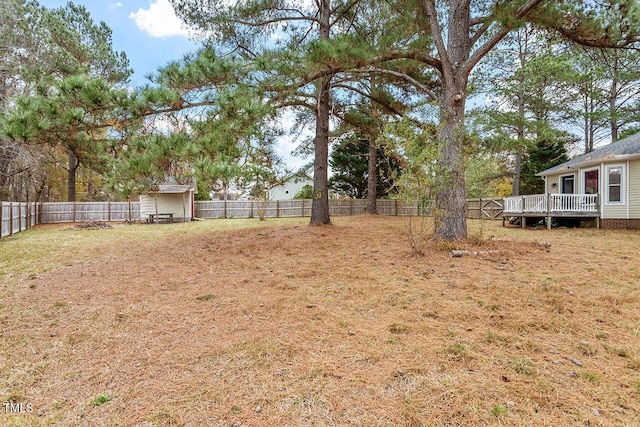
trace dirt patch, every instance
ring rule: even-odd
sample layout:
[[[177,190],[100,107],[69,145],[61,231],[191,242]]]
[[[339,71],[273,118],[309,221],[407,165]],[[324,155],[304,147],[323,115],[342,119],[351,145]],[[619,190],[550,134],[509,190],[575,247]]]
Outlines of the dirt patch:
[[[74,228],[79,229],[99,229],[112,228],[112,227],[108,222],[100,221],[84,221],[75,225]]]
[[[593,230],[525,230],[500,228],[497,222],[472,225],[474,237],[456,248],[427,248],[424,258],[411,256],[402,218],[334,218],[335,225],[318,228],[295,224],[234,231],[189,233],[189,223],[162,239],[120,242],[108,253],[65,265],[30,280],[2,284],[0,400],[31,404],[32,412],[0,415],[0,419],[47,425],[186,425],[255,426],[274,425],[640,425],[640,233]],[[467,251],[468,255],[451,258],[451,249]]]

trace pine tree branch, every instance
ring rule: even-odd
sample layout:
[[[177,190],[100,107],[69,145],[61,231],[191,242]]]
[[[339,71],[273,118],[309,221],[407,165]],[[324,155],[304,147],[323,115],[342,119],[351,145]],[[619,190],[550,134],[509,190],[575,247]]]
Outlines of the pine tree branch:
[[[253,22],[249,21],[245,21],[238,19],[229,20],[229,22],[255,28],[258,27],[264,27],[269,25],[278,23],[282,22],[295,21],[306,21],[315,23],[319,24],[319,18],[305,15],[300,12],[302,16],[284,16],[276,18]]]
[[[463,68],[468,75],[477,63],[501,41],[507,34],[513,30],[513,28],[507,25],[503,25],[501,29],[483,45],[474,52],[464,64]],[[524,17],[529,13],[537,6],[545,0],[529,0],[526,4],[521,7],[515,15],[515,18],[520,19]]]
[[[333,21],[330,25],[332,26],[338,22],[354,7],[359,4],[361,0],[352,0],[347,6],[342,9],[338,15]],[[336,11],[337,13],[338,9],[339,8],[335,8],[330,12],[332,16]]]
[[[371,68],[357,69],[350,70],[349,72],[356,73],[364,73],[369,74],[373,73],[380,74],[384,74],[393,76],[398,77],[404,80],[413,85],[419,90],[430,97],[433,101],[437,101],[438,97],[431,89],[410,76],[408,74],[395,71],[372,67]]]
[[[435,8],[435,0],[426,0],[425,5],[432,36],[442,65],[441,73],[444,75],[453,75],[453,69],[441,32],[441,28],[438,22],[437,12]]]
[[[358,94],[365,98],[369,99],[373,101],[377,104],[385,109],[390,113],[399,116],[403,116],[404,112],[382,99],[378,97],[373,96],[358,88],[344,83],[339,83],[337,84],[333,84],[333,88],[342,88]]]

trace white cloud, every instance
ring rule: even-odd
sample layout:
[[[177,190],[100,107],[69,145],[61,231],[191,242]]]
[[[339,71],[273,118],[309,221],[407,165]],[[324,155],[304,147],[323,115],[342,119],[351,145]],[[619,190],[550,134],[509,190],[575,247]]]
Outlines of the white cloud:
[[[144,9],[140,8],[137,12],[130,13],[129,18],[134,20],[139,29],[146,32],[153,37],[164,38],[174,36],[189,36],[190,34],[183,22],[176,16],[173,8],[168,0],[152,0],[148,9]]]
[[[123,4],[119,1],[115,2],[111,2],[111,1],[107,3],[108,7],[110,10],[114,10],[123,6]]]

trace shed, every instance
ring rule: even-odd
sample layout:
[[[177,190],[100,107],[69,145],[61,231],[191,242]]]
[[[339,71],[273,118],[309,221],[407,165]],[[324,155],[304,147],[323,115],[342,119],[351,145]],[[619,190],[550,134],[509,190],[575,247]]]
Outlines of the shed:
[[[140,196],[140,219],[148,222],[150,218],[160,215],[169,218],[175,222],[184,222],[193,220],[194,214],[195,195],[198,191],[194,180],[188,184],[166,183],[159,185],[157,190]]]

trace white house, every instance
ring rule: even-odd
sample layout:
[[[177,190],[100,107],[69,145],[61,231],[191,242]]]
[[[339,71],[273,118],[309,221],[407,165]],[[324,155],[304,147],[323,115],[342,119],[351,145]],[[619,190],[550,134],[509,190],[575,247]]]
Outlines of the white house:
[[[313,187],[313,181],[307,174],[295,174],[284,180],[283,184],[273,187],[270,191],[269,198],[272,200],[291,200],[305,185],[309,185]]]
[[[617,228],[640,229],[640,133],[628,137],[536,174],[545,180],[545,194],[513,197],[505,198],[504,216],[521,217],[525,222],[527,217],[545,217],[549,219],[556,217],[595,218],[601,228]]]

